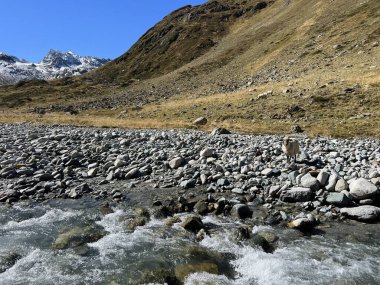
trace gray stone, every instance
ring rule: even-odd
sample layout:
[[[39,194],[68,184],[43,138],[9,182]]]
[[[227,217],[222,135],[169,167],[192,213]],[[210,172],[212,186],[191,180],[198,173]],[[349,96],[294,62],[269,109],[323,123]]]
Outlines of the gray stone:
[[[117,158],[114,163],[114,166],[119,168],[120,167],[126,166],[127,164],[127,162],[126,161],[119,158]]]
[[[194,206],[194,212],[195,212],[201,215],[206,215],[208,212],[208,203],[207,203],[203,201],[198,201]]]
[[[272,174],[273,170],[272,168],[267,168],[263,170],[262,169],[261,174],[264,176],[270,176]]]
[[[329,177],[328,182],[326,186],[326,190],[330,192],[336,191],[335,190],[335,186],[337,182],[337,180],[340,178],[336,175],[332,174]]]
[[[234,188],[230,191],[233,193],[242,195],[243,193],[244,195],[244,190],[241,188]]]
[[[71,189],[68,195],[69,198],[75,199],[80,197],[80,196],[76,190],[75,188],[73,189]]]
[[[284,190],[281,194],[280,199],[285,202],[291,202],[289,203],[298,202],[304,202],[311,201],[313,196],[313,192],[310,188],[294,187],[289,190],[285,191]]]
[[[365,206],[361,206],[352,208],[341,208],[340,213],[354,219],[367,222],[368,221],[375,221],[380,219],[380,208],[378,207],[367,205],[363,205]]]
[[[320,185],[325,186],[326,186],[326,182],[327,183],[329,178],[329,174],[327,172],[322,170],[318,175],[317,178],[318,182],[319,180]]]
[[[194,125],[206,125],[208,121],[207,118],[204,117],[200,117],[195,120],[193,122]]]
[[[169,162],[169,166],[173,169],[176,169],[183,165],[185,162],[184,158],[180,157],[177,157],[173,159]]]
[[[329,193],[326,199],[326,202],[335,206],[341,207],[345,207],[352,206],[353,204],[352,200],[350,200],[347,196],[342,193]]]
[[[95,177],[98,171],[98,168],[94,168],[90,169],[87,173],[88,177]]]
[[[212,132],[211,131],[211,135],[221,135],[226,134],[230,134],[232,133],[228,130],[224,128],[214,128]]]
[[[180,187],[185,188],[185,189],[194,187],[196,185],[196,181],[193,179],[188,179],[190,180],[185,180],[180,183]]]
[[[335,191],[340,192],[344,190],[346,190],[350,187],[349,186],[345,179],[341,178],[337,181],[337,182],[335,186]]]
[[[71,229],[59,235],[53,243],[52,246],[55,249],[64,249],[77,247],[83,245],[87,243],[94,242],[104,237],[108,233],[101,226],[95,225],[93,226],[88,226],[83,228],[77,227]]]
[[[273,185],[275,186],[271,186],[269,190],[269,196],[274,197],[275,197],[281,188],[281,186],[277,185]]]
[[[17,261],[18,260],[22,258],[22,256],[14,252],[9,252],[11,253],[4,254],[4,253],[0,255],[0,273],[2,273],[4,272],[13,266]]]
[[[200,152],[200,156],[204,158],[212,157],[213,156],[215,151],[212,149],[210,148],[206,148],[204,149]]]
[[[207,176],[206,175],[202,173],[200,176],[201,181],[202,185],[206,184],[207,180]]]
[[[310,188],[313,191],[317,191],[319,188],[319,182],[316,178],[312,176],[308,173],[302,177],[301,180],[301,185],[306,188]]]
[[[302,213],[295,218],[295,219],[288,223],[288,227],[291,228],[293,228],[301,230],[308,230],[313,228],[317,223],[316,219],[315,218],[312,214],[308,214],[306,215],[303,213]]]
[[[139,168],[134,168],[129,171],[128,172],[125,176],[126,180],[127,179],[137,178],[140,174]]]
[[[377,186],[375,185],[363,178],[359,178],[351,183],[349,186],[350,190],[350,194],[354,199],[359,200],[370,198],[378,193],[379,193]]]
[[[252,212],[250,208],[247,205],[243,204],[237,204],[232,207],[231,214],[235,217],[239,219],[244,219],[252,217]]]
[[[293,185],[297,185],[296,182],[296,178],[299,174],[300,173],[296,170],[297,171],[293,171],[288,174],[288,178],[292,183]]]
[[[187,230],[195,233],[204,228],[204,226],[202,220],[197,216],[192,215],[190,216],[185,217],[181,225],[181,226]]]

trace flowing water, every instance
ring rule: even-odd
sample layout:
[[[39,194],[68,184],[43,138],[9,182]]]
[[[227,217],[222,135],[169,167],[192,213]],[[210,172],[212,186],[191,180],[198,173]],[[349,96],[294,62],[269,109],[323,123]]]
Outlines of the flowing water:
[[[203,219],[212,233],[199,243],[193,236],[176,224],[172,227],[165,226],[162,221],[154,220],[132,232],[124,226],[122,217],[131,213],[132,209],[127,207],[120,207],[113,212],[104,216],[99,214],[98,208],[92,201],[59,202],[29,206],[0,207],[0,257],[14,252],[21,256],[16,263],[0,275],[0,284],[71,284],[138,284],[145,273],[165,268],[172,270],[179,264],[206,262],[217,263],[220,275],[205,273],[192,273],[187,278],[184,284],[380,284],[380,224],[365,225],[361,223],[334,225],[323,233],[305,237],[294,230],[265,226],[254,227],[253,232],[262,230],[271,231],[279,236],[277,247],[273,253],[266,253],[257,247],[235,242],[232,233],[235,225],[227,220],[210,216]],[[79,252],[75,249],[57,250],[52,248],[52,243],[62,230],[85,225],[95,223],[104,227],[109,233],[99,240],[89,244],[86,250]]]

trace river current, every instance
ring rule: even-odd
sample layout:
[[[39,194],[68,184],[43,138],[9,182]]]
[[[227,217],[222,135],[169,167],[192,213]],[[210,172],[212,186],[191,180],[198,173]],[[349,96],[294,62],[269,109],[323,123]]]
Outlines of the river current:
[[[210,216],[203,219],[211,234],[199,243],[192,234],[187,232],[178,224],[171,227],[164,225],[162,220],[152,220],[146,225],[132,232],[123,225],[121,217],[134,210],[126,205],[115,208],[113,213],[100,215],[95,204],[84,201],[60,202],[32,205],[0,206],[0,257],[12,253],[17,253],[20,257],[15,264],[0,275],[0,285],[27,284],[33,285],[68,284],[138,284],[144,273],[164,268],[172,269],[181,264],[211,261],[218,264],[220,274],[194,273],[187,276],[184,284],[233,284],[237,285],[258,284],[380,284],[380,224],[344,223],[336,223],[327,227],[319,234],[305,236],[294,230],[279,227],[257,226],[253,228],[253,232],[263,230],[272,232],[280,238],[274,253],[267,253],[257,247],[239,243],[233,239],[233,229],[239,225],[226,219]],[[84,226],[92,223],[103,226],[108,234],[99,240],[89,244],[85,252],[78,252],[74,249],[56,250],[51,246],[58,235],[65,229],[75,226]]]

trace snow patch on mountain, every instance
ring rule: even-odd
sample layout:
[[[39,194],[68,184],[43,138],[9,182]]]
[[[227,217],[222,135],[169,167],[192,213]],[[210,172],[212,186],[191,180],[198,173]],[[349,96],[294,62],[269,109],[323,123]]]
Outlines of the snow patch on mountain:
[[[110,59],[102,59],[90,56],[80,56],[71,51],[65,53],[51,49],[40,63],[32,63],[20,58],[0,52],[0,85],[14,84],[20,81],[38,79],[47,80],[82,74],[97,68],[110,61]]]

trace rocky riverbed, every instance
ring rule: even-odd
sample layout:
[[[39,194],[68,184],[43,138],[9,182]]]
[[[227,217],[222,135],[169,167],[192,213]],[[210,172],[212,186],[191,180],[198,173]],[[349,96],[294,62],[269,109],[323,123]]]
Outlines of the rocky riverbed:
[[[0,230],[3,234],[0,240],[0,270],[1,284],[35,284],[51,284],[51,279],[37,275],[38,270],[31,259],[40,258],[43,250],[50,257],[46,259],[64,264],[50,269],[48,261],[41,261],[49,270],[50,274],[59,276],[59,284],[86,284],[68,264],[74,256],[83,259],[80,267],[92,284],[143,284],[151,282],[174,284],[203,284],[208,281],[217,284],[318,284],[319,273],[310,273],[311,268],[288,268],[285,262],[288,255],[315,264],[316,270],[326,270],[325,281],[330,283],[338,277],[345,284],[378,284],[379,229],[380,141],[368,139],[343,140],[320,138],[311,139],[304,137],[299,139],[302,151],[297,161],[288,162],[281,150],[282,137],[224,134],[221,129],[211,134],[190,130],[136,130],[77,128],[66,126],[35,126],[21,125],[0,125],[0,207]],[[283,280],[268,269],[265,274],[256,268],[264,270],[266,265],[250,258],[261,258],[276,268],[274,255],[283,259],[278,265]],[[325,258],[315,256],[316,252],[335,249],[341,253],[330,269],[324,268],[326,260],[333,257],[325,252]],[[365,270],[352,272],[352,265],[364,262]],[[358,261],[352,252],[363,252],[365,258]],[[307,244],[307,254],[302,256],[302,243]],[[91,264],[90,258],[98,260],[100,268]],[[335,238],[345,242],[338,247],[334,243]],[[164,248],[157,251],[156,244],[165,244]],[[168,258],[162,257],[162,251],[168,250]],[[118,248],[125,256],[114,255]],[[255,263],[256,269],[250,268],[248,263]],[[142,264],[132,265],[136,258]],[[344,269],[340,274],[336,272],[340,266]],[[21,237],[23,230],[29,233]]]

